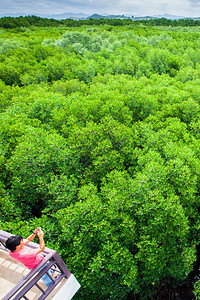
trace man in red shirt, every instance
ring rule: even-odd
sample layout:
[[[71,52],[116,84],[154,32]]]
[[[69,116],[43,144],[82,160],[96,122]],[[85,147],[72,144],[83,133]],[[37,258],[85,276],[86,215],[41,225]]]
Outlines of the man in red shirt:
[[[21,235],[11,236],[13,237],[8,238],[6,242],[6,246],[10,251],[9,250],[9,255],[26,266],[27,268],[31,270],[32,269],[40,263],[44,258],[44,257],[41,252],[45,250],[45,245],[43,237],[44,233],[43,232],[40,228],[36,228],[38,229],[35,229],[34,233],[30,235],[27,239],[23,239]],[[36,235],[37,234],[39,238],[39,248],[37,249],[32,249],[28,247],[24,246],[33,240]],[[53,282],[47,274],[46,273],[42,278],[42,279],[46,286],[50,286]],[[52,276],[53,270],[49,270],[48,274]]]

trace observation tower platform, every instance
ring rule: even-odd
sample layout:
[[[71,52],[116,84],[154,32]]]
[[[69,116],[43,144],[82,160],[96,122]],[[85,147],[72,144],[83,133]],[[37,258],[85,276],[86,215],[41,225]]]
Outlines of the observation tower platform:
[[[42,262],[31,271],[27,269],[24,265],[10,257],[4,243],[13,234],[0,230],[0,300],[10,300],[8,299],[16,300],[22,299],[29,300],[41,300],[45,299],[52,300],[71,300],[80,287],[80,285],[73,274],[69,270],[57,252],[46,247],[43,253],[45,257]],[[51,277],[53,283],[47,288],[40,278],[50,269],[54,269],[54,273]],[[38,244],[31,242],[25,245],[33,249],[38,248]]]

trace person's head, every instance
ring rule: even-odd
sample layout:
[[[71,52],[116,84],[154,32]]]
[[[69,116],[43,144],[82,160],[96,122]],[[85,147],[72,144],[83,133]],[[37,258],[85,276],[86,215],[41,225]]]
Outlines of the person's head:
[[[21,235],[15,235],[17,236],[12,236],[7,239],[6,242],[6,247],[13,252],[16,250],[17,250],[18,246],[22,245],[21,244],[21,241],[23,241],[23,239]]]

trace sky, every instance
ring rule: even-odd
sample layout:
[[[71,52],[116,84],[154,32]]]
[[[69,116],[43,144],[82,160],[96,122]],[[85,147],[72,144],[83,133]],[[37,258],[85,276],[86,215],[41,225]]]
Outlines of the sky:
[[[200,0],[128,0],[0,0],[0,15],[17,14],[36,15],[52,14],[75,13],[84,13],[90,15],[95,13],[100,14],[114,14],[140,16],[145,16],[149,15],[152,16],[162,14],[170,14],[178,16],[193,17],[200,17]]]

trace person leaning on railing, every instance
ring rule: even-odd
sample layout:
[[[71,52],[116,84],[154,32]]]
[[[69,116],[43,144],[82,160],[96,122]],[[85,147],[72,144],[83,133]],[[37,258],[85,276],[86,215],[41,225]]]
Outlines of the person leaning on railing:
[[[27,268],[31,270],[39,264],[44,258],[44,257],[41,252],[45,250],[45,245],[43,237],[44,233],[43,232],[40,228],[36,228],[32,234],[30,236],[25,239],[20,235],[12,236],[7,239],[6,243],[6,247],[10,250],[9,253],[10,256],[26,266]],[[36,235],[38,235],[39,239],[39,248],[33,249],[30,248],[25,246],[25,245],[33,240]],[[53,282],[50,277],[46,274],[41,278],[47,287],[51,285]],[[53,270],[50,269],[48,272],[49,276],[53,274]],[[41,269],[45,267],[45,265],[41,268]]]

